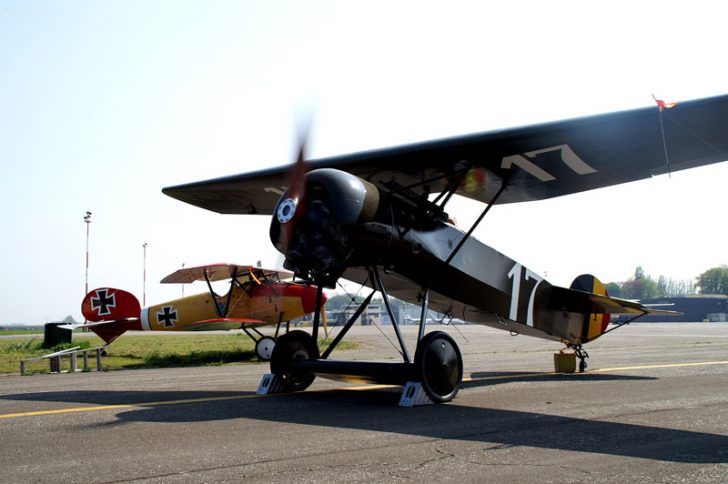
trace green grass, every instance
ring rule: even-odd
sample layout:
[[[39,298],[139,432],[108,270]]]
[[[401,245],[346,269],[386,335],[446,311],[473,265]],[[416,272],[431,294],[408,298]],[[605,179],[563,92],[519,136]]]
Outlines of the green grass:
[[[44,333],[44,328],[40,327],[39,328],[29,329],[0,329],[0,336],[24,335],[34,334],[38,334],[43,335]]]
[[[106,349],[107,354],[102,358],[105,370],[213,365],[218,365],[241,362],[258,362],[252,340],[242,333],[220,334],[126,334],[121,336]],[[103,346],[103,340],[92,334],[78,335],[74,334],[73,344],[66,344],[50,349],[41,348],[43,337],[24,337],[0,339],[0,373],[19,373],[19,360],[39,356],[70,347],[80,346],[85,349]],[[45,359],[27,363],[26,368],[27,373],[49,373],[49,361]],[[343,350],[357,348],[357,343],[350,341],[344,341],[336,348]],[[95,355],[92,351],[89,355],[89,367],[95,368]],[[67,370],[69,366],[69,357],[64,357],[62,363],[63,370]],[[320,340],[322,351],[327,347],[330,341]],[[82,367],[80,354],[78,360],[78,368]]]

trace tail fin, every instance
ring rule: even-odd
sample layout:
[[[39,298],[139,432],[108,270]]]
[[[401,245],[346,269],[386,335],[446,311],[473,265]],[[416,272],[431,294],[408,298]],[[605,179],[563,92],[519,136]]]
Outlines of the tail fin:
[[[594,306],[595,312],[585,315],[585,320],[583,336],[583,341],[590,341],[600,336],[606,329],[610,320],[610,314],[598,309]],[[585,274],[577,277],[572,283],[570,287],[572,289],[603,296],[609,296],[605,286],[599,279],[592,275]]]
[[[141,308],[138,299],[130,293],[119,289],[105,287],[92,290],[85,297],[82,303],[82,313],[86,320],[96,324],[87,326],[108,344],[128,330],[141,330],[140,316]]]

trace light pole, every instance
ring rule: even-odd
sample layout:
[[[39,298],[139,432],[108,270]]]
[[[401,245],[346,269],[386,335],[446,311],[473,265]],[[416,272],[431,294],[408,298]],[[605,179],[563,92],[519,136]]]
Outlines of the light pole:
[[[148,244],[145,241],[142,246],[143,248],[143,307],[146,307],[146,249]]]
[[[183,284],[185,283],[181,284],[182,288],[182,297],[184,297],[184,288],[185,284]],[[186,268],[185,267],[185,263],[182,263],[182,269]]]
[[[91,217],[92,213],[90,211],[86,211],[86,213],[83,218],[83,219],[86,224],[86,247],[85,270],[85,287],[84,298],[88,293],[88,279],[89,257],[89,240]]]

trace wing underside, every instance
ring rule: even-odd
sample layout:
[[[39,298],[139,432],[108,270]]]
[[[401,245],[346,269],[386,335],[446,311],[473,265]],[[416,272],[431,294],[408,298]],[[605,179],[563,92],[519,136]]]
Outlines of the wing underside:
[[[458,184],[458,194],[488,203],[504,182],[509,187],[497,203],[509,203],[539,200],[638,180],[665,173],[728,160],[728,95],[679,103],[675,108],[661,111],[653,107],[470,135],[311,161],[311,169],[329,167],[350,172],[379,186],[394,180],[398,186],[429,189],[433,194],[454,183]],[[280,195],[285,190],[287,165],[276,168],[165,188],[163,192],[172,197],[202,208],[226,214],[271,214]]]
[[[197,281],[203,281],[207,280],[211,282],[233,278],[244,279],[257,279],[270,278],[283,280],[292,278],[293,273],[280,269],[267,269],[255,266],[250,266],[231,264],[213,264],[204,266],[185,268],[180,269],[162,279],[160,283],[191,283]]]

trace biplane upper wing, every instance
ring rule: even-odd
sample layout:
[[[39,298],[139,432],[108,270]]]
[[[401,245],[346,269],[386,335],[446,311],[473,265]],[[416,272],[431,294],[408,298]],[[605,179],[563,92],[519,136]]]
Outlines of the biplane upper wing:
[[[657,106],[517,128],[506,129],[310,161],[311,169],[329,167],[344,170],[376,184],[394,180],[401,186],[427,185],[432,192],[441,191],[455,182],[459,183],[458,194],[488,203],[505,180],[509,188],[496,203],[510,203],[544,199],[647,178],[655,175],[728,160],[728,95],[678,103],[674,108],[660,111]],[[193,205],[220,213],[237,214],[271,214],[287,183],[288,166],[164,188],[165,194]]]
[[[232,264],[212,264],[203,266],[180,269],[162,279],[160,283],[191,283],[197,281],[203,281],[207,279],[211,282],[233,278],[246,279],[275,278],[275,279],[284,280],[292,278],[293,273],[280,269],[267,269],[255,266],[240,265]]]

